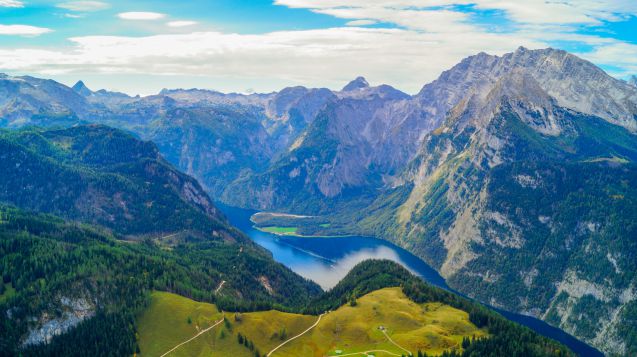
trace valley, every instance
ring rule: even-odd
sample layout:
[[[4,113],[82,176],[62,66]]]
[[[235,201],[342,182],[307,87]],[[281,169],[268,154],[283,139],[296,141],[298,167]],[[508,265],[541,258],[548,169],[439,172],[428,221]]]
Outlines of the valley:
[[[258,244],[266,248],[272,253],[275,260],[285,265],[300,275],[318,283],[324,290],[328,291],[338,284],[358,264],[371,259],[384,259],[397,263],[427,283],[440,288],[458,293],[448,286],[446,282],[437,271],[417,257],[405,250],[384,240],[367,237],[354,236],[342,237],[309,237],[287,236],[266,233],[254,226],[254,218],[262,215],[253,211],[217,204],[233,225],[239,228]],[[601,356],[601,352],[559,329],[551,326],[539,319],[490,307],[507,318],[530,328],[538,333],[563,343],[581,356]]]
[[[77,353],[97,354],[111,343],[116,354],[140,350],[143,355],[179,354],[200,355],[218,352],[246,355],[266,354],[288,338],[316,326],[276,351],[276,355],[347,355],[368,351],[396,355],[419,349],[435,354],[470,355],[470,348],[457,348],[465,336],[489,336],[470,346],[477,351],[496,349],[502,355],[593,355],[628,356],[637,353],[637,188],[637,87],[568,52],[550,48],[532,50],[523,47],[498,56],[482,52],[465,58],[411,96],[385,84],[374,86],[360,76],[338,90],[296,86],[269,93],[237,94],[198,89],[169,89],[144,97],[102,90],[92,91],[81,81],[72,87],[36,77],[0,75],[0,274],[0,347],[11,354],[42,355],[69,354],[78,338],[88,341]],[[388,301],[399,301],[403,315],[383,310]],[[374,278],[361,271],[361,265],[378,275]]]

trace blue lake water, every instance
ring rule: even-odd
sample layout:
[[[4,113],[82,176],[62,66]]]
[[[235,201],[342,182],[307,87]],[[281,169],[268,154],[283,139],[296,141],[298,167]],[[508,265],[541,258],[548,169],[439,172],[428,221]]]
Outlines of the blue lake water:
[[[397,262],[413,273],[429,283],[447,290],[457,292],[447,286],[444,279],[432,268],[423,261],[407,251],[389,242],[374,238],[357,236],[333,238],[301,238],[281,236],[260,231],[254,228],[250,218],[254,211],[231,207],[218,204],[232,224],[244,232],[254,241],[271,252],[275,260],[285,265],[298,274],[314,281],[326,290],[334,286],[357,264],[368,259],[387,259]],[[535,318],[493,308],[507,318],[524,325],[543,335],[559,341],[581,356],[604,356],[599,351],[563,331]]]

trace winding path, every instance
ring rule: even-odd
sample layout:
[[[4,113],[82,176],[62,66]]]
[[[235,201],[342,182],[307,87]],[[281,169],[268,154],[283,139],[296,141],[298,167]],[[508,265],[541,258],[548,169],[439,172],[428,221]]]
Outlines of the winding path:
[[[401,355],[385,350],[368,350],[370,351],[357,352],[345,354],[330,356],[328,357],[338,357],[351,356],[364,354],[362,355],[368,355],[369,353],[373,353],[382,352],[391,355],[400,357]]]
[[[317,326],[321,319],[326,313],[320,315],[315,323],[307,329],[301,333],[285,341],[279,345],[269,352],[266,356],[269,357],[277,350],[293,340],[294,340],[302,336]]]
[[[188,343],[215,327],[217,326],[224,321],[225,315],[226,314],[223,314],[221,319],[211,326],[201,331],[194,336],[188,340],[181,343],[177,345],[170,350],[160,356],[161,357],[163,357],[167,355],[183,345]]]
[[[387,334],[385,329],[383,329],[382,332],[388,340],[390,342],[399,348],[405,351],[409,355],[411,356],[412,354],[411,352],[398,344],[390,338],[388,334]]]

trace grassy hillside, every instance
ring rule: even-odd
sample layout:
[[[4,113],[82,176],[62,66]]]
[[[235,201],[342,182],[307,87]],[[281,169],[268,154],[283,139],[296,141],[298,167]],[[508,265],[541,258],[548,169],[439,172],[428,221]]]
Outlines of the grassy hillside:
[[[476,338],[487,336],[485,329],[480,329],[470,322],[468,313],[441,303],[415,304],[397,287],[378,290],[357,299],[355,306],[345,305],[325,315],[316,327],[301,337],[288,343],[276,352],[275,356],[314,356],[337,355],[336,350],[340,350],[342,354],[375,350],[385,350],[391,353],[378,353],[378,355],[406,354],[404,350],[392,343],[378,327],[383,326],[389,336],[394,342],[410,351],[422,351],[432,354],[440,354],[445,350],[454,348],[460,351],[463,337]],[[242,314],[236,318],[234,314],[226,314],[229,323],[222,324],[172,352],[173,356],[204,356],[215,352],[235,356],[251,356],[255,353],[238,343],[238,334],[247,337],[262,354],[267,353],[282,342],[282,335],[290,338],[304,331],[316,322],[317,316],[268,311]],[[153,292],[151,306],[139,318],[140,347],[142,356],[152,356],[161,355],[173,347],[197,334],[202,329],[221,319],[222,315],[214,305],[196,302],[170,293]]]
[[[239,356],[263,356],[282,343],[304,331],[308,332],[284,345],[272,356],[326,356],[362,352],[376,350],[386,350],[375,354],[389,356],[407,354],[403,348],[417,355],[418,350],[430,355],[457,356],[568,356],[573,355],[564,346],[538,335],[530,330],[505,319],[491,310],[453,294],[428,285],[397,264],[389,261],[367,261],[358,265],[333,289],[310,302],[296,313],[287,313],[276,311],[248,312],[240,314],[225,312],[226,323],[222,319],[222,315],[214,305],[196,302],[173,294],[153,292],[151,306],[138,316],[139,342],[142,356],[159,356],[194,336],[207,327],[219,322],[217,326],[171,352],[173,356],[209,355],[213,354]]]

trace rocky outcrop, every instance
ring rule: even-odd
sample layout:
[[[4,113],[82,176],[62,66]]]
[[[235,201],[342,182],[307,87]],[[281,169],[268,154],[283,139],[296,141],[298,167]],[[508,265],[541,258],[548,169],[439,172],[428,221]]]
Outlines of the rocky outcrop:
[[[55,314],[45,312],[40,316],[34,319],[34,325],[29,331],[23,342],[23,346],[36,345],[44,343],[49,343],[53,337],[60,335],[72,328],[76,326],[81,322],[94,316],[96,307],[93,303],[83,298],[76,298],[62,297],[56,302],[60,310]]]
[[[481,54],[464,61],[420,93],[426,97],[440,95],[448,101],[431,108],[432,116],[450,107],[442,125],[427,135],[417,154],[397,182],[414,185],[409,198],[395,211],[399,228],[389,234],[438,268],[452,286],[469,295],[493,305],[539,317],[594,345],[607,353],[625,355],[634,350],[634,341],[621,335],[631,330],[634,316],[633,275],[625,271],[637,267],[624,252],[634,251],[633,229],[626,225],[637,205],[637,191],[620,183],[637,177],[637,137],[634,133],[634,90],[593,68],[586,62],[564,52],[551,50],[533,51],[519,49],[516,53],[498,57]],[[563,87],[551,80],[550,76],[560,76]],[[458,95],[454,88],[464,88],[465,97]],[[598,100],[595,105],[578,103],[589,100]],[[626,187],[620,192],[609,194],[616,187]]]

